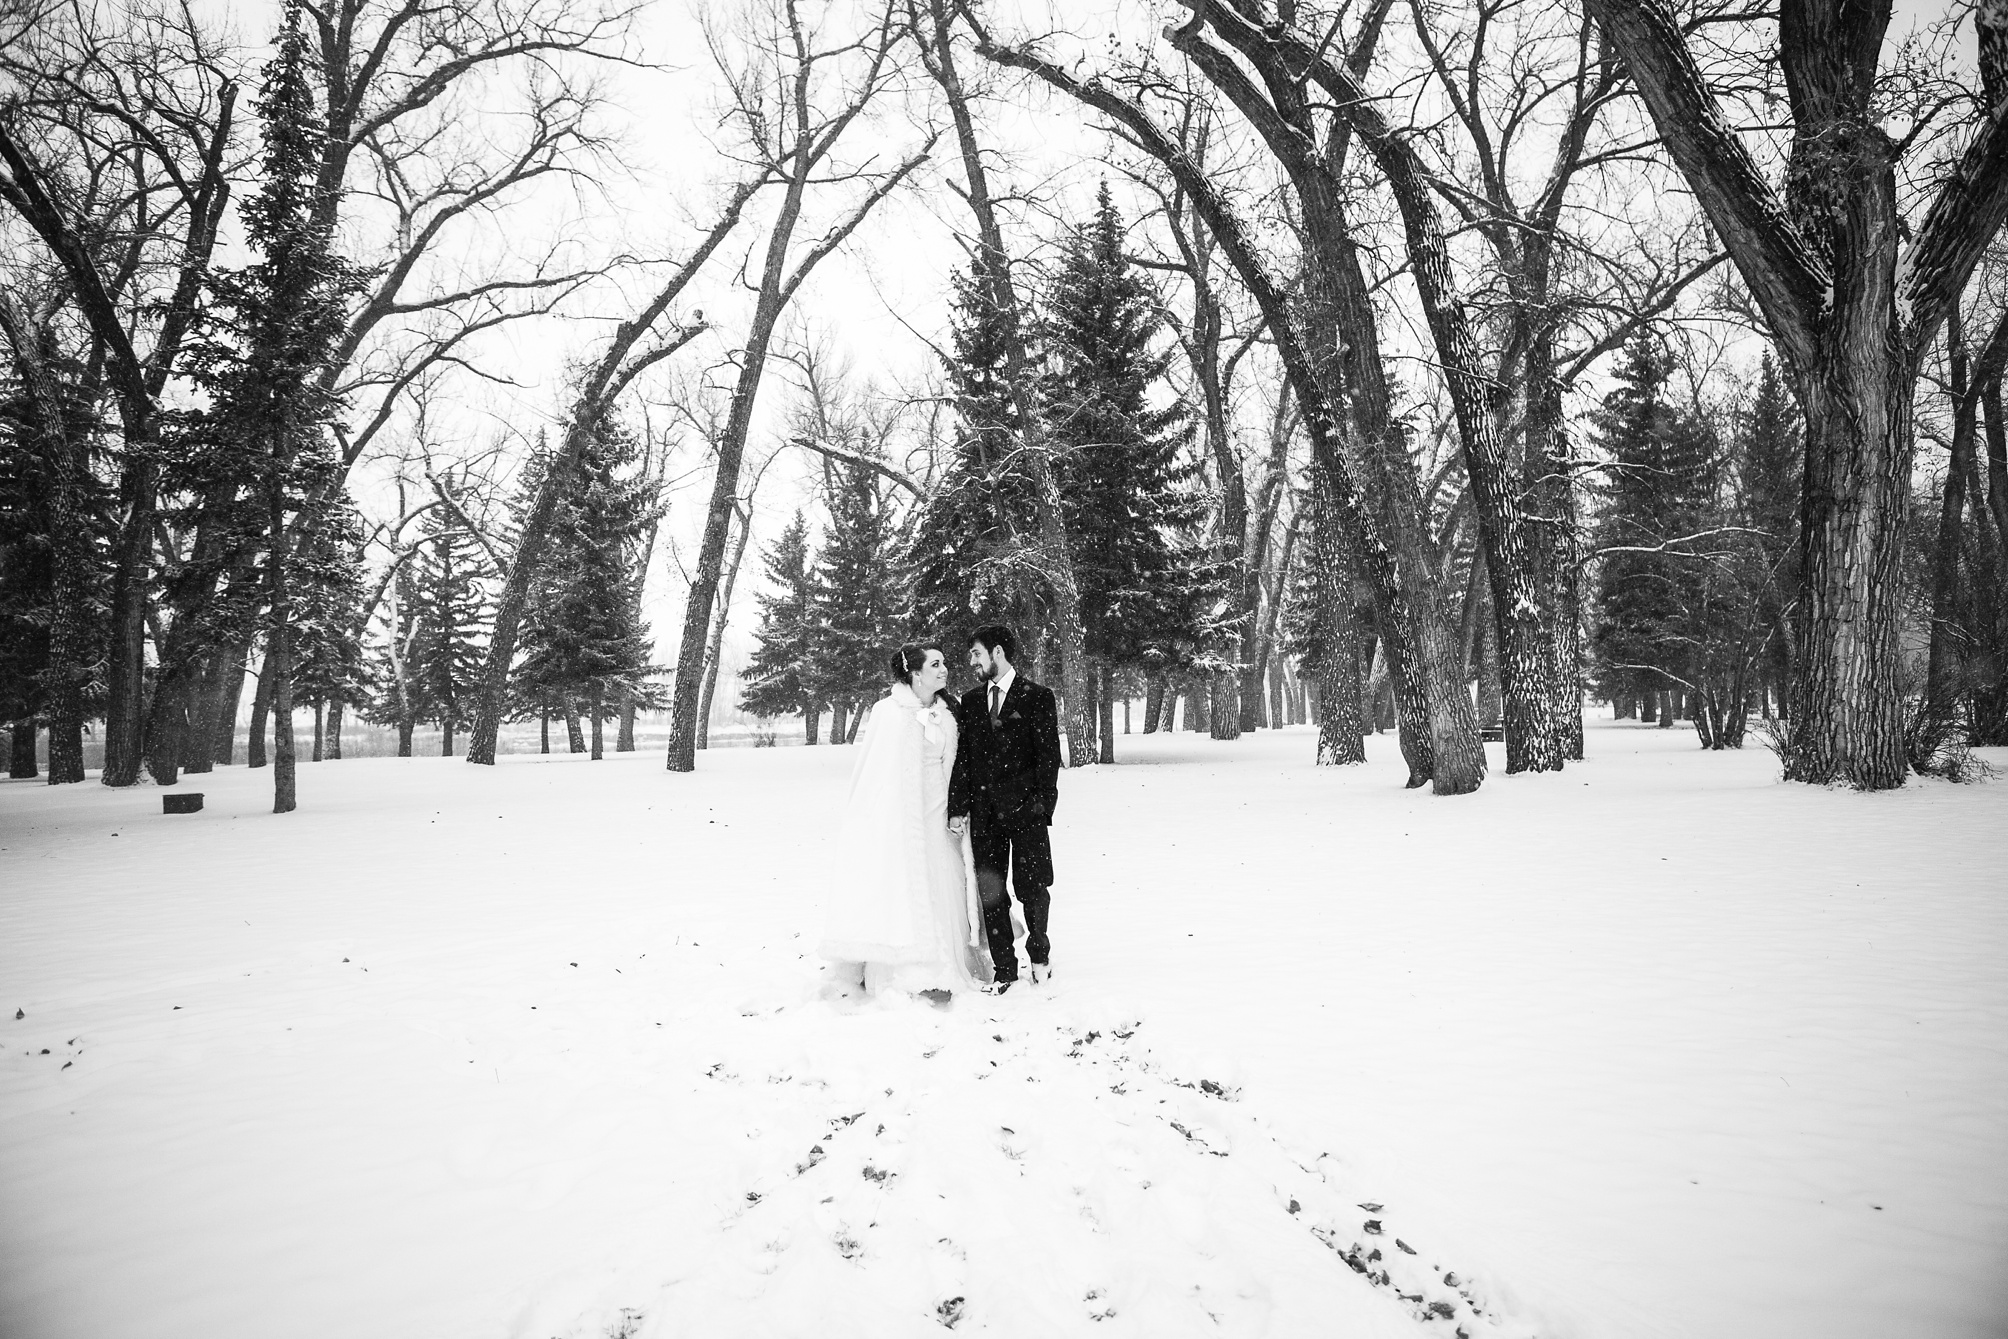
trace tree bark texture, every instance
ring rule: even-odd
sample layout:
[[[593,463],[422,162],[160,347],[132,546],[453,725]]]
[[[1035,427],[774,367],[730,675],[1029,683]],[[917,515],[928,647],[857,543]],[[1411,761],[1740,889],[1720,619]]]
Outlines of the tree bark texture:
[[[1801,545],[1803,592],[1786,769],[1788,779],[1872,789],[1900,786],[1909,772],[1900,666],[1901,560],[1913,446],[1911,406],[1919,362],[2008,211],[2008,42],[1980,43],[1985,108],[1980,128],[1940,184],[1906,251],[1896,195],[1896,146],[1876,123],[1877,62],[1892,11],[1838,0],[1785,0],[1779,11],[1778,56],[1790,97],[1793,137],[1782,200],[1719,111],[1675,20],[1657,0],[1589,0],[1589,11],[1624,60],[1667,147],[1755,296],[1798,389],[1806,430]],[[1999,32],[2002,16],[1983,5],[1980,27]]]
[[[1523,654],[1516,686],[1524,723],[1519,749],[1508,749],[1508,772],[1553,767],[1542,740],[1548,720],[1545,637],[1526,559],[1526,542],[1501,445],[1482,406],[1487,383],[1449,267],[1442,229],[1414,149],[1389,126],[1352,71],[1277,26],[1258,28],[1222,5],[1200,5],[1190,23],[1175,32],[1172,42],[1249,115],[1285,167],[1303,198],[1314,312],[1326,306],[1346,337],[1341,363],[1354,406],[1360,448],[1383,500],[1380,510],[1408,598],[1409,620],[1382,618],[1398,691],[1413,716],[1415,679],[1424,680],[1431,752],[1447,745],[1457,750],[1456,765],[1482,777],[1483,758],[1465,694],[1455,680],[1419,491],[1403,437],[1386,418],[1385,373],[1379,366],[1377,329],[1346,220],[1335,162],[1319,162],[1286,127],[1306,118],[1308,79],[1333,100],[1349,131],[1364,141],[1387,180],[1403,216],[1410,264],[1457,417],[1495,584],[1509,586],[1518,598],[1504,602],[1524,611],[1510,637]],[[1225,52],[1202,40],[1202,22],[1260,71],[1273,104],[1263,97]],[[1335,135],[1326,150],[1329,160],[1343,156],[1346,142]],[[1316,338],[1313,350],[1338,349],[1338,341]],[[1404,663],[1419,656],[1419,674]]]
[[[1351,574],[1346,559],[1347,541],[1325,488],[1315,477],[1311,495],[1311,552],[1317,636],[1320,652],[1317,670],[1319,717],[1318,765],[1363,764],[1366,760],[1364,741],[1366,726],[1362,700],[1364,674],[1360,662],[1361,635],[1356,623]]]
[[[1404,593],[1395,562],[1379,525],[1366,509],[1354,472],[1340,448],[1341,420],[1325,392],[1303,331],[1240,220],[1226,206],[1215,188],[1146,112],[1097,83],[1082,83],[1067,72],[1021,50],[997,46],[979,31],[979,51],[993,62],[1025,70],[1123,125],[1146,151],[1165,165],[1188,194],[1260,307],[1302,407],[1315,458],[1330,480],[1334,501],[1353,536],[1361,569],[1383,610],[1384,630],[1399,627],[1414,641],[1414,612]],[[1448,716],[1440,724],[1432,717],[1427,727],[1436,733],[1429,775],[1437,794],[1467,793],[1482,782],[1484,762],[1473,727],[1465,735],[1451,728]],[[1456,700],[1466,701],[1459,687]]]

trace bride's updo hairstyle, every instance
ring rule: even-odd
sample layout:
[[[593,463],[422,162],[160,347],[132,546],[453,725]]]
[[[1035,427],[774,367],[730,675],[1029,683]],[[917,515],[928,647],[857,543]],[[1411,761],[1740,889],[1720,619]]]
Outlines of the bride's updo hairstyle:
[[[889,667],[894,681],[912,687],[914,678],[925,666],[928,651],[945,653],[941,645],[934,642],[914,644],[903,644],[891,657]],[[949,699],[945,689],[939,695],[944,701]]]
[[[893,655],[890,662],[891,675],[894,681],[911,686],[913,677],[925,666],[926,648],[916,644],[903,644]]]

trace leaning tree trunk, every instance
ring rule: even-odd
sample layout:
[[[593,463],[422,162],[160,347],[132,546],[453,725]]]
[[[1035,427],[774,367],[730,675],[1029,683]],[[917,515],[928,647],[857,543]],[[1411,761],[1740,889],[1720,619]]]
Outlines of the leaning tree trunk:
[[[247,765],[251,768],[261,768],[268,764],[266,730],[271,709],[273,674],[268,640],[266,653],[261,661],[254,697],[247,744]]]
[[[1301,405],[1315,460],[1329,476],[1336,505],[1353,537],[1362,570],[1381,607],[1384,637],[1399,631],[1416,644],[1416,624],[1441,628],[1441,617],[1418,618],[1403,592],[1394,559],[1340,445],[1341,419],[1322,383],[1314,353],[1279,284],[1269,272],[1241,220],[1227,208],[1214,184],[1198,172],[1150,115],[1097,83],[1083,83],[1062,69],[1020,49],[1000,48],[978,31],[979,52],[996,63],[1025,70],[1123,125],[1146,151],[1163,163],[1190,197],[1260,307]],[[1483,781],[1484,761],[1462,688],[1441,672],[1430,676],[1456,690],[1445,706],[1467,705],[1462,730],[1449,720],[1429,719],[1435,747],[1431,778],[1437,794],[1469,793]],[[1425,645],[1448,670],[1447,633]]]
[[[568,491],[587,442],[611,404],[641,371],[673,354],[705,328],[700,317],[659,346],[630,360],[631,350],[664,314],[736,223],[745,205],[766,177],[738,186],[713,229],[636,317],[621,324],[599,359],[582,380],[582,389],[573,403],[561,448],[547,470],[522,526],[517,549],[498,598],[466,753],[470,764],[493,765],[508,678],[533,579],[541,567],[560,498]]]
[[[738,539],[724,574],[710,638],[705,653],[705,678],[700,698],[698,725],[698,748],[708,748],[708,730],[721,663],[723,639],[726,631],[737,575],[741,568],[750,537],[751,513],[750,507],[739,509]]]
[[[1451,398],[1487,554],[1505,666],[1508,772],[1559,769],[1562,756],[1549,728],[1552,714],[1547,669],[1551,654],[1527,530],[1505,454],[1486,407],[1487,382],[1462,296],[1450,268],[1447,244],[1426,171],[1411,142],[1388,123],[1379,101],[1366,94],[1355,71],[1282,28],[1259,28],[1230,7],[1200,5],[1193,23],[1178,31],[1173,43],[1211,72],[1222,63],[1222,54],[1199,39],[1198,26],[1202,20],[1239,52],[1271,75],[1285,69],[1315,81],[1375,159],[1401,213],[1410,268]],[[1469,722],[1469,699],[1451,677],[1446,630],[1432,608],[1411,600],[1417,630],[1431,642],[1418,647],[1430,671],[1431,709],[1458,712],[1461,725]],[[1481,757],[1474,726],[1468,730],[1469,747]],[[1385,441],[1369,444],[1389,456],[1396,444]],[[1432,719],[1433,742],[1444,732]],[[1339,216],[1336,201],[1323,222]],[[1331,268],[1333,278],[1347,277],[1339,266]]]

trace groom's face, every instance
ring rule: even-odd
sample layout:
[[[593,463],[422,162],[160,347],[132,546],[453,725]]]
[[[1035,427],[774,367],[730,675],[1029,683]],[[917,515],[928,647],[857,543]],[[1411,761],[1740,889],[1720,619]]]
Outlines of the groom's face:
[[[970,644],[968,664],[979,680],[987,682],[994,678],[1000,668],[996,663],[993,653],[980,642]]]

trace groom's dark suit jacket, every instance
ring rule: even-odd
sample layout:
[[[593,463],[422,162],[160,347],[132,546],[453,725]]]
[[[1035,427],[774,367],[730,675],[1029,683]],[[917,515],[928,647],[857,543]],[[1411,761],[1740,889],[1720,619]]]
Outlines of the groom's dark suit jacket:
[[[962,734],[951,778],[947,811],[952,818],[979,812],[999,831],[1011,833],[1050,826],[1057,800],[1057,784],[1061,763],[1055,694],[1021,674],[1016,675],[1002,703],[999,723],[993,727],[989,719],[987,682],[963,695],[957,714]]]

